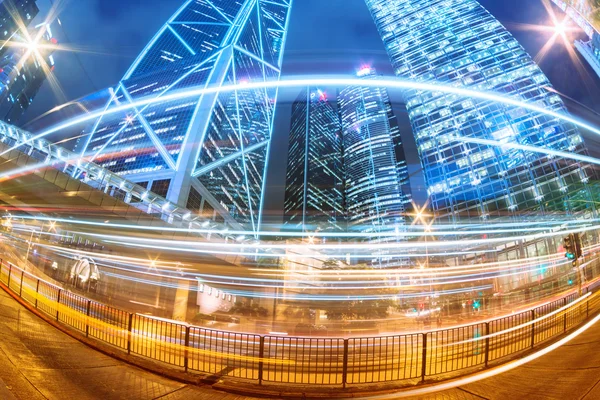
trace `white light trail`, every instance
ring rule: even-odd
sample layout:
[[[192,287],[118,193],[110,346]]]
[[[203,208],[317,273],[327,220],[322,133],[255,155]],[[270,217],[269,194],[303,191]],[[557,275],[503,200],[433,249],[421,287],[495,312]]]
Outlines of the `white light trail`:
[[[469,89],[432,82],[419,82],[393,77],[385,77],[380,79],[368,80],[336,76],[302,76],[274,81],[261,81],[211,87],[194,88],[173,92],[166,95],[142,98],[131,103],[92,113],[72,119],[44,131],[19,144],[2,152],[0,156],[12,151],[19,146],[80,124],[107,116],[147,105],[201,96],[209,94],[217,94],[241,90],[271,89],[314,86],[351,86],[374,87],[385,87],[393,89],[405,89],[420,90],[430,92],[439,92],[458,95],[462,97],[493,101],[498,103],[522,108],[569,122],[600,136],[600,129],[585,122],[566,114],[548,110],[533,103],[524,102],[520,100],[492,92]]]
[[[136,225],[85,220],[53,218],[40,216],[22,215],[18,217],[27,220],[48,220],[77,225],[87,225],[108,228],[120,228],[144,231],[176,232],[187,233],[240,236],[244,235],[253,236],[253,235],[270,237],[277,236],[307,238],[311,236],[315,238],[372,238],[372,233],[355,232],[341,232],[337,233],[325,232],[308,233],[304,232],[275,232],[271,231],[259,232],[240,230],[181,228],[165,226],[156,226]],[[473,234],[487,234],[536,231],[549,230],[565,225],[588,225],[593,223],[600,222],[600,219],[586,219],[584,220],[553,220],[538,222],[534,221],[506,223],[498,222],[483,224],[479,223],[467,224],[432,225],[430,228],[433,232],[413,233],[407,233],[391,231],[376,234],[381,237],[428,236],[457,236]],[[402,228],[421,230],[422,226],[414,225],[407,225]],[[471,228],[486,226],[486,230],[475,230]],[[532,228],[536,224],[549,225]],[[494,229],[497,228],[510,228],[514,229]],[[467,231],[457,229],[472,229]]]
[[[507,142],[483,139],[467,137],[457,137],[453,140],[460,142],[479,144],[499,147],[502,148],[514,149],[526,151],[546,154],[546,155],[562,157],[597,165],[600,165],[600,159],[575,153],[561,151],[540,147],[520,144],[512,142]]]
[[[477,374],[454,380],[444,383],[414,389],[406,390],[380,395],[360,397],[356,397],[356,399],[369,400],[389,400],[414,396],[422,396],[427,394],[439,392],[474,383],[509,371],[533,361],[568,343],[586,331],[594,325],[600,320],[599,314],[583,326],[559,341],[537,352],[522,358]]]

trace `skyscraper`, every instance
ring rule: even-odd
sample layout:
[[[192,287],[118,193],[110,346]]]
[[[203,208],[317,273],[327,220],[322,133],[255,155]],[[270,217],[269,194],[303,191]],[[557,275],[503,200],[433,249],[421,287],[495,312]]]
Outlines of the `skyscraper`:
[[[277,89],[243,89],[244,83],[275,80],[279,78],[291,4],[291,0],[187,0],[160,30],[136,60],[115,89],[113,97],[105,108],[132,103],[140,99],[153,99],[153,103],[121,112],[103,116],[85,131],[88,139],[80,142],[79,151],[88,158],[164,196],[173,203],[173,207],[184,207],[239,228],[259,229],[263,200],[263,189],[277,93]],[[170,94],[187,90],[235,84],[237,89],[176,100],[160,100]]]
[[[39,8],[37,7],[36,0],[4,0],[0,2],[0,36],[1,40],[0,49],[0,56],[11,47],[7,45],[11,41],[18,32],[27,29],[33,19],[39,12]]]
[[[336,108],[329,102],[325,93],[315,88],[306,88],[292,105],[291,127],[289,139],[288,162],[286,177],[286,188],[284,208],[285,213],[284,222],[287,226],[299,231],[337,231],[345,229],[344,212],[344,175],[343,154],[340,121]]]
[[[342,125],[346,182],[346,195],[348,230],[375,233],[401,229],[405,221],[405,213],[410,203],[409,181],[405,157],[398,125],[385,88],[376,88],[353,86],[340,91],[338,98]],[[376,79],[375,69],[365,67],[357,73],[362,79]]]
[[[581,215],[590,215],[593,208],[586,185],[593,172],[575,162],[539,153],[468,142],[468,138],[474,138],[536,146],[580,153],[586,152],[582,137],[573,125],[542,114],[486,100],[478,100],[440,92],[412,91],[406,93],[407,105],[432,205],[438,217],[454,222],[464,219],[486,220],[491,217],[522,216],[534,212],[538,216],[589,211]],[[432,81],[481,90],[493,91],[540,105],[557,112],[566,112],[564,105],[538,66],[504,27],[475,0],[436,1],[430,0],[366,0],[397,75],[417,81]]]
[[[580,40],[576,40],[574,44],[576,48],[586,60],[594,70],[600,78],[600,12],[597,0],[551,0],[578,25],[582,28],[588,37],[588,41]]]
[[[35,38],[40,34],[38,50],[32,50],[24,46],[9,47],[0,58],[0,119],[12,124],[17,123],[30,105],[47,77],[54,69],[53,49],[52,45],[56,43],[49,24],[43,24],[30,30],[28,38],[22,38],[23,33],[16,33],[12,40],[16,43],[25,43],[31,38]]]

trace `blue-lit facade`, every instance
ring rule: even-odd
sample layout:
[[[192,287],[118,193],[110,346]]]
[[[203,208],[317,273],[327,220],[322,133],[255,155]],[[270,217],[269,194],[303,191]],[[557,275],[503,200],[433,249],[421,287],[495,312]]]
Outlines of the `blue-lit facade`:
[[[5,0],[0,2],[0,56],[11,47],[6,44],[13,40],[16,34],[24,30],[28,27],[35,16],[40,12],[36,2],[38,0]]]
[[[588,40],[576,40],[574,44],[575,47],[589,64],[600,78],[600,11],[598,8],[599,4],[597,0],[551,0],[556,5],[578,25],[581,27],[588,37]]]
[[[337,97],[341,118],[343,137],[348,230],[373,233],[376,240],[376,232],[394,231],[402,228],[405,222],[407,209],[410,205],[410,193],[408,172],[398,124],[385,88],[378,88],[354,86],[342,89]],[[377,79],[375,69],[363,68],[357,74],[363,79]]]
[[[141,107],[134,107],[126,112],[106,115],[85,130],[86,140],[80,141],[78,150],[88,158],[107,168],[164,196],[175,205],[236,227],[242,226],[257,230],[261,222],[263,188],[277,95],[277,89],[244,89],[239,86],[237,90],[185,99],[160,101]],[[291,4],[292,0],[187,0],[160,30],[132,65],[116,88],[107,108],[130,103],[143,98],[157,98],[188,89],[229,85],[242,85],[247,82],[270,81],[279,79]]]
[[[328,231],[341,231],[345,229],[344,192],[344,175],[343,152],[340,119],[335,105],[328,101],[326,93],[316,88],[304,89],[292,106],[289,140],[284,209],[284,223],[287,229],[301,232]]]
[[[504,147],[469,143],[462,139],[474,138],[536,146],[585,154],[586,150],[582,138],[575,126],[548,116],[512,106],[498,104],[492,101],[472,99],[450,94],[412,90],[405,93],[407,106],[432,206],[438,218],[452,222],[482,220],[494,217],[516,217],[530,214],[551,216],[555,214],[591,216],[594,208],[586,184],[594,174],[590,169],[570,160]],[[398,76],[422,82],[432,81],[479,90],[493,91],[542,106],[549,110],[566,113],[564,105],[541,70],[510,33],[475,0],[410,0],[366,0],[393,65]]]
[[[39,37],[38,41],[40,48],[34,51],[22,46],[10,47],[0,56],[0,119],[11,124],[17,124],[34,99],[48,75],[52,74],[54,70],[53,47],[56,43],[49,24],[43,24],[30,30],[27,37],[21,32],[16,33],[11,40],[16,43],[25,43],[33,38]]]

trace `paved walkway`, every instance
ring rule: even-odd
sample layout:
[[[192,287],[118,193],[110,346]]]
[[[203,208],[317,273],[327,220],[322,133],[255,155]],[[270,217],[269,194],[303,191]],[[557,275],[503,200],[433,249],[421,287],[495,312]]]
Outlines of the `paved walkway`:
[[[207,386],[193,386],[172,381],[116,360],[95,351],[49,325],[29,312],[0,289],[0,399],[70,399],[167,399],[171,400],[184,399],[237,400],[253,398],[224,393]],[[419,398],[428,400],[515,399],[531,399],[592,400],[600,397],[600,323],[572,342],[529,364],[498,376],[459,388]]]
[[[459,389],[472,395],[463,399],[525,399],[530,400],[545,399],[576,400],[589,400],[600,399],[600,322],[567,344],[536,360],[503,374],[465,386]],[[451,395],[451,392],[440,392],[439,396]],[[431,397],[442,399],[455,399],[451,397]]]
[[[95,351],[51,326],[28,311],[0,289],[0,399],[5,400],[20,399],[27,400],[50,399],[64,399],[75,400],[100,399],[104,400],[115,399],[163,399],[167,400],[188,399],[239,400],[250,398],[221,392],[208,387],[192,386],[169,380],[116,360]]]

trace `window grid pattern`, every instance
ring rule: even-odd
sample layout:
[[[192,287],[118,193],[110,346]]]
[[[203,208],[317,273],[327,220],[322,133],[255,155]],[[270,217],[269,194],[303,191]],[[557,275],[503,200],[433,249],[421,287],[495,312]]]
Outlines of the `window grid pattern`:
[[[405,212],[410,203],[409,180],[405,156],[400,136],[400,132],[386,89],[354,86],[346,88],[340,92],[338,100],[342,124],[346,182],[346,199],[348,218],[348,230],[377,233],[393,230],[403,226],[405,222]],[[371,69],[360,73],[364,79],[376,79],[375,71]]]
[[[462,219],[483,219],[511,215],[571,213],[592,208],[586,184],[593,173],[589,168],[570,161],[537,153],[465,142],[462,138],[475,138],[542,147],[585,154],[586,149],[577,129],[571,124],[537,113],[488,101],[471,99],[449,94],[416,91],[407,91],[407,106],[418,148],[432,205],[438,216],[456,222]],[[566,112],[563,103],[537,65],[505,28],[475,0],[415,0],[411,1],[389,0],[366,0],[398,76],[420,81],[433,81],[480,90],[489,90],[543,106],[552,111]],[[585,201],[572,201],[580,197]]]
[[[107,113],[85,130],[88,139],[80,142],[79,151],[109,169],[133,180],[152,179],[152,173],[175,175],[167,198],[181,206],[187,205],[187,191],[181,189],[192,184],[204,186],[209,194],[204,198],[228,221],[244,224],[253,229],[259,229],[263,186],[277,93],[276,89],[237,90],[214,96],[199,96],[176,100],[159,100],[175,91],[279,79],[282,55],[291,5],[291,0],[187,0],[161,29],[134,63],[114,92],[107,109],[150,97],[156,100],[150,104],[131,108],[121,113]]]
[[[288,164],[286,174],[286,189],[284,207],[284,223],[295,230],[304,231],[340,231],[345,229],[343,154],[340,119],[337,110],[328,100],[325,93],[315,88],[307,88],[301,92],[297,99],[292,105],[292,112],[289,142]]]

